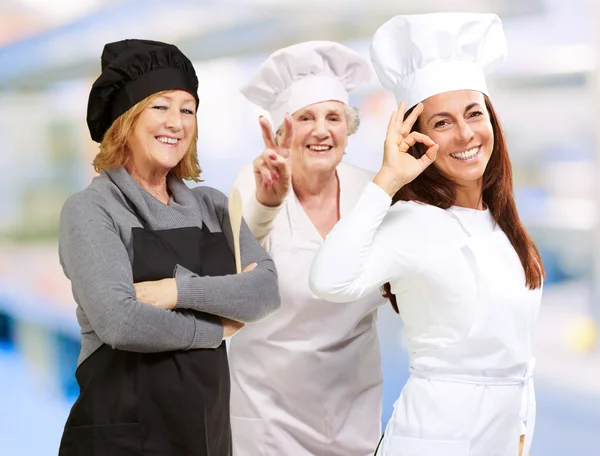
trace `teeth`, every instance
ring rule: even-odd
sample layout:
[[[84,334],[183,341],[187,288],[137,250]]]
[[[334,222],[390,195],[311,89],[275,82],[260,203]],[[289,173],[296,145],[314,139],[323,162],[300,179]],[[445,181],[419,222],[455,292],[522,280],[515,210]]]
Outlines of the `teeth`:
[[[308,147],[312,150],[317,151],[325,151],[330,149],[332,147],[330,146],[323,146],[311,145]]]
[[[157,140],[163,143],[170,144],[177,144],[178,140],[179,139],[173,138],[161,137],[157,137]]]
[[[479,149],[479,147],[475,147],[475,148],[463,152],[452,154],[451,155],[452,157],[462,159],[469,159],[474,157],[477,153]]]

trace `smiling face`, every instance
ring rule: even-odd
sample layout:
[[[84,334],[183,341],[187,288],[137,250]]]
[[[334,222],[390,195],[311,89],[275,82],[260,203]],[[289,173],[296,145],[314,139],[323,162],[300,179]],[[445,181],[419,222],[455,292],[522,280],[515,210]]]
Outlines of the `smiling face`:
[[[166,174],[178,164],[189,150],[196,131],[196,103],[194,97],[186,91],[176,90],[162,93],[151,100],[149,104],[141,113],[127,142],[127,147],[130,152],[130,166],[139,172],[154,174]]]
[[[302,169],[305,173],[327,171],[336,168],[341,161],[347,144],[348,132],[348,125],[344,103],[337,101],[327,101],[309,105],[296,111],[292,116],[293,120],[293,137],[291,149],[292,169]]]
[[[459,185],[471,187],[475,184],[480,185],[487,165],[490,159],[494,145],[494,136],[489,114],[486,108],[484,96],[481,92],[466,90],[460,90],[435,95],[423,101],[424,110],[419,117],[419,131],[429,136],[436,143],[440,145],[434,165],[447,177]]]

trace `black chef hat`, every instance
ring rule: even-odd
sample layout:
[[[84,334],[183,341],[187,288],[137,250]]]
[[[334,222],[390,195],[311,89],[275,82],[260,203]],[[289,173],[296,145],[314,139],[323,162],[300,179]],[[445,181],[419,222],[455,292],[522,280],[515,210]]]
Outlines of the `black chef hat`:
[[[144,40],[130,39],[106,44],[101,57],[102,73],[94,83],[91,90],[88,102],[87,122],[92,139],[100,143],[105,133],[116,119],[136,104],[152,94],[167,90],[184,90],[190,92],[198,103],[198,80],[191,62],[176,46],[160,42]]]

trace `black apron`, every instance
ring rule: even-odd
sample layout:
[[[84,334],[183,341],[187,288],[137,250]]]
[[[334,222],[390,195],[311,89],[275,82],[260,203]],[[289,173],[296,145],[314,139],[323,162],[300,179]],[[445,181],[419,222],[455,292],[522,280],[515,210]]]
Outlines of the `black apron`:
[[[145,354],[116,350],[104,344],[79,366],[76,373],[80,394],[68,417],[58,456],[230,456],[232,451],[229,410],[230,392],[229,370],[225,341],[218,348]],[[235,263],[232,251],[223,233],[212,233],[204,226],[158,231],[136,228],[132,229],[134,282],[150,281],[173,277],[174,268],[178,264],[199,275],[217,276],[235,273]]]

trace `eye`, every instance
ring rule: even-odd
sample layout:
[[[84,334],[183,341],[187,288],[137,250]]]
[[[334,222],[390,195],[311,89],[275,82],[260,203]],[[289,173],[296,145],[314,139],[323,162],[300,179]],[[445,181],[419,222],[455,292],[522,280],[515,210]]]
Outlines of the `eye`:
[[[329,120],[333,122],[339,122],[341,120],[340,116],[336,115],[331,115],[330,117],[329,115]]]
[[[192,115],[195,113],[192,110],[185,108],[181,110],[182,113],[190,115]]]
[[[446,120],[440,120],[434,124],[434,128],[442,128],[448,125],[450,123]]]
[[[163,110],[167,110],[168,108],[167,106],[163,105],[156,105],[152,107],[152,109]]]
[[[310,120],[310,116],[306,115],[303,115],[299,117],[299,120],[302,121],[306,121]]]
[[[474,118],[478,117],[483,116],[483,112],[479,111],[474,111],[469,114],[469,118]]]

